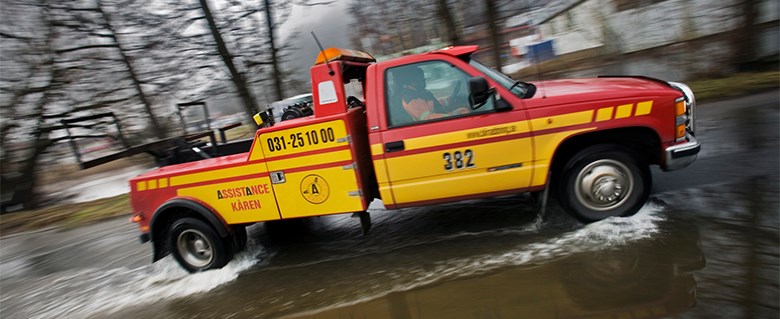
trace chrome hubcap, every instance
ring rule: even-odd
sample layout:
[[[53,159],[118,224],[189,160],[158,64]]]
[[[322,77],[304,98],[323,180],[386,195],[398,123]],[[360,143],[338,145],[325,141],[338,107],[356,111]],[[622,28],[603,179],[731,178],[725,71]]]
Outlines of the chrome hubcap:
[[[617,161],[609,159],[603,159],[591,163],[582,169],[577,176],[575,184],[575,193],[578,201],[583,205],[591,210],[602,211],[613,209],[623,204],[631,193],[634,187],[634,181],[629,169],[623,164]]]
[[[197,267],[204,267],[211,263],[213,256],[213,251],[211,246],[204,234],[197,230],[193,229],[188,229],[179,234],[177,241],[177,244],[180,254],[185,261],[191,265]]]

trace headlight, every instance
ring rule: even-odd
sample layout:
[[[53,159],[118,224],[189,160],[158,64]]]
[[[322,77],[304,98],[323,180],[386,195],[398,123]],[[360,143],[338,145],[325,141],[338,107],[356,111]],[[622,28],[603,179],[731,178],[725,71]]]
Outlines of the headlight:
[[[675,121],[676,129],[675,135],[677,142],[684,141],[686,133],[693,135],[695,135],[695,98],[691,89],[686,84],[675,82],[667,82],[673,87],[683,93],[683,96],[675,100]]]

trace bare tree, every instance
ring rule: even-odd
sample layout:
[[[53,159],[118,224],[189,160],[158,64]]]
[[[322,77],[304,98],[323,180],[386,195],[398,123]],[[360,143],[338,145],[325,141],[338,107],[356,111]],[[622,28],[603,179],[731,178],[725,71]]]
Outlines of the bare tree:
[[[442,33],[440,24],[429,21],[437,21],[438,8],[434,2],[424,1],[399,0],[395,1],[368,0],[350,3],[349,10],[354,19],[352,26],[356,31],[352,41],[361,47],[363,41],[372,43],[371,48],[362,48],[376,55],[386,55],[398,53],[421,46],[430,44],[432,39],[438,37]]]
[[[437,15],[439,19],[443,24],[450,44],[455,45],[459,44],[460,40],[460,36],[456,26],[455,20],[452,14],[448,4],[448,0],[436,0],[437,8]]]
[[[499,19],[495,0],[484,0],[488,25],[488,29],[493,49],[493,56],[496,67],[496,69],[500,71],[503,64],[501,54],[501,47],[503,43],[500,33],[499,34],[498,19]]]
[[[271,74],[273,79],[274,89],[274,99],[279,100],[283,99],[283,93],[281,75],[275,41],[275,32],[274,17],[270,0],[264,0],[264,8],[266,25],[268,37],[268,43],[270,48],[272,72]]]
[[[57,36],[50,6],[42,0],[34,4],[7,3],[3,15],[16,14],[22,17],[35,18],[34,22],[4,19],[9,22],[3,30],[4,45],[2,86],[3,134],[0,145],[2,166],[1,185],[5,196],[11,197],[12,202],[21,204],[26,208],[33,208],[37,206],[34,190],[36,185],[35,172],[36,164],[43,153],[53,142],[49,137],[51,130],[43,116],[63,84],[64,71],[56,65],[56,54],[52,49]]]
[[[741,10],[739,10],[743,18],[743,22],[737,33],[738,37],[737,43],[738,43],[737,61],[740,67],[749,69],[754,67],[756,56],[756,32],[757,11],[756,0],[742,0],[739,5]]]
[[[245,113],[250,116],[258,111],[257,102],[252,92],[248,87],[243,74],[238,69],[234,63],[233,58],[228,49],[222,37],[220,29],[217,25],[206,0],[199,0],[204,16],[208,23],[209,29],[214,40],[217,50],[225,65],[228,69],[232,80],[244,105]]]
[[[150,102],[141,85],[141,82],[136,72],[131,59],[126,53],[125,49],[116,32],[110,16],[104,9],[104,1],[98,0],[97,3],[96,9],[103,19],[104,27],[108,32],[106,35],[111,39],[126,68],[135,89],[137,95],[144,107],[155,135],[161,139],[165,137],[165,133],[158,122]]]
[[[37,168],[41,161],[54,157],[46,155],[51,146],[66,138],[59,123],[62,118],[112,110],[126,110],[119,113],[138,125],[137,131],[143,132],[142,127],[151,125],[157,137],[162,135],[142,81],[129,53],[137,47],[147,45],[135,40],[127,46],[118,36],[119,32],[114,26],[104,3],[74,2],[63,3],[45,0],[34,2],[12,1],[5,3],[1,13],[4,23],[0,28],[3,39],[2,72],[0,76],[0,96],[2,111],[0,119],[0,162],[2,166],[2,187],[4,202],[11,197],[11,203],[21,203],[26,208],[33,208],[39,203],[35,194]],[[80,136],[88,138],[118,138],[105,132]],[[135,112],[140,99],[146,111]],[[128,37],[134,32],[123,32]]]

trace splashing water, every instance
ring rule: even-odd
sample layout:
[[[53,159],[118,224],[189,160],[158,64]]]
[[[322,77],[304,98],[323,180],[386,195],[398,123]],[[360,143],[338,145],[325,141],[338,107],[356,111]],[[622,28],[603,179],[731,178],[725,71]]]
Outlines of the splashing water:
[[[81,318],[100,313],[109,313],[125,307],[144,304],[167,299],[172,299],[209,291],[236,279],[240,273],[250,268],[258,262],[257,256],[264,254],[263,246],[256,246],[237,255],[235,259],[221,269],[192,274],[186,272],[169,256],[153,264],[135,269],[119,268],[107,269],[90,269],[54,274],[40,279],[37,287],[21,296],[5,296],[1,302],[5,305],[13,303],[20,317],[35,318]]]
[[[519,228],[505,228],[452,234],[425,239],[426,243],[406,242],[391,246],[383,245],[364,251],[352,252],[361,255],[383,255],[386,249],[394,250],[422,245],[474,237],[515,236],[526,238],[531,234],[541,234],[542,238],[482,254],[450,258],[412,266],[401,264],[382,269],[381,273],[354,278],[362,283],[356,291],[344,294],[351,297],[330,299],[325,309],[344,306],[378,298],[393,292],[403,291],[444,281],[487,273],[505,267],[540,264],[578,253],[602,250],[606,248],[623,245],[652,236],[659,231],[659,222],[663,220],[662,208],[650,202],[634,216],[627,218],[610,218],[566,232],[554,234],[545,231],[545,220],[539,230],[536,223]],[[138,268],[84,269],[76,271],[65,271],[32,280],[38,281],[23,285],[34,288],[13,296],[2,296],[3,314],[28,318],[81,318],[99,314],[111,314],[126,308],[180,298],[211,291],[235,280],[243,272],[256,265],[259,261],[268,262],[274,255],[260,245],[250,243],[249,250],[240,254],[222,269],[188,275],[170,256],[154,264]],[[346,256],[333,256],[337,261],[357,257],[347,253]],[[265,267],[265,271],[280,271],[282,267]],[[289,307],[294,307],[295,299],[291,299]],[[304,263],[292,267],[312,266]]]
[[[384,271],[373,279],[383,283],[374,285],[382,289],[367,288],[357,294],[362,297],[337,301],[326,307],[296,314],[313,314],[328,310],[352,305],[383,297],[391,293],[413,289],[449,280],[484,274],[501,268],[517,266],[542,264],[560,258],[577,254],[597,251],[625,245],[651,237],[660,231],[659,224],[665,219],[661,213],[663,207],[654,203],[648,203],[634,216],[623,218],[608,218],[539,242],[525,243],[500,252],[469,257],[444,260],[431,264]],[[536,222],[531,225],[525,231],[536,229]],[[372,287],[371,283],[365,282],[364,287]]]

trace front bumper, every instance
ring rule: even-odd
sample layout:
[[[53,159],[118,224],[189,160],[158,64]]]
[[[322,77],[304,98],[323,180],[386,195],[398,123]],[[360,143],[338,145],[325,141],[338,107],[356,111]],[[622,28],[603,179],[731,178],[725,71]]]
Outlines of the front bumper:
[[[683,168],[688,166],[696,159],[701,148],[701,144],[692,134],[687,134],[686,137],[687,142],[670,146],[664,149],[665,162],[662,166],[663,171],[670,171]]]

